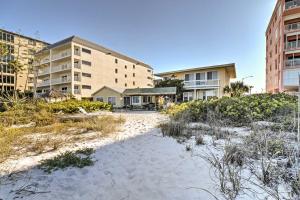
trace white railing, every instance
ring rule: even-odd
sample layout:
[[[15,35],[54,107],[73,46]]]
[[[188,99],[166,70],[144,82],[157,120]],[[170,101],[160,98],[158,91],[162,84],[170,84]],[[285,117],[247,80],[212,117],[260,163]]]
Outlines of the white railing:
[[[74,68],[81,69],[81,65],[78,63],[74,63]]]
[[[39,69],[38,72],[38,76],[48,74],[50,73],[50,67],[45,67],[47,68]]]
[[[287,9],[291,9],[297,7],[299,7],[300,5],[300,0],[292,0],[294,1],[287,2],[285,3],[285,7],[286,11]]]
[[[76,76],[74,76],[74,81],[81,81],[80,77]]]
[[[289,51],[295,50],[300,48],[300,41],[293,41],[291,42],[287,42],[285,46],[285,48],[288,52]]]
[[[286,32],[290,32],[298,30],[300,30],[300,23],[295,23],[291,24],[285,25],[285,30]]]
[[[71,82],[71,78],[69,75],[68,77],[64,77],[53,79],[51,79],[51,83],[52,85],[57,84],[61,84]]]
[[[57,66],[55,66],[51,69],[52,73],[62,71],[67,70],[72,68],[71,63],[65,63]]]
[[[56,54],[52,55],[52,60],[56,60],[71,56],[71,50],[65,50],[61,52]]]
[[[285,63],[285,67],[287,68],[291,68],[300,67],[300,59],[295,59],[291,60],[286,60]]]
[[[188,88],[192,88],[209,87],[216,87],[220,86],[220,80],[193,80],[191,81],[184,81],[184,87]]]
[[[71,90],[60,90],[61,93],[66,94],[70,94],[71,92]]]
[[[50,81],[49,80],[45,80],[47,81],[44,81],[37,83],[37,87],[41,87],[50,85]]]

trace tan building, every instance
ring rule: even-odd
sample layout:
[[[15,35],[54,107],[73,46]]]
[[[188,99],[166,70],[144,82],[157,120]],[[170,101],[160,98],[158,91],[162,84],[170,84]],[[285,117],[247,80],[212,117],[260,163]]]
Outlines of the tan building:
[[[30,69],[31,63],[35,53],[43,48],[49,44],[39,40],[29,37],[15,33],[0,29],[0,43],[5,44],[9,52],[9,53],[4,59],[0,60],[0,73],[1,71],[0,80],[0,89],[1,91],[3,86],[4,91],[14,90],[16,79],[17,81],[17,87],[16,89],[21,91],[28,90],[33,90],[33,85],[34,75]],[[23,66],[24,70],[18,74],[17,80],[15,76],[12,69],[8,65],[9,62],[18,59]]]
[[[207,100],[211,97],[221,97],[224,95],[223,88],[230,83],[230,79],[236,78],[235,64],[224,64],[226,65],[221,65],[202,67],[186,69],[155,74],[155,75],[164,79],[178,79],[184,81],[184,87],[185,91],[183,95],[183,101],[189,101],[199,99]]]
[[[47,47],[36,55],[39,61],[37,64],[37,93],[43,93],[51,89],[52,89],[71,94],[78,99],[85,98],[92,98],[92,94],[101,88],[105,86],[112,88],[118,91],[123,89],[130,88],[144,87],[145,88],[153,87],[153,69],[148,65],[142,62],[116,52],[99,45],[80,38],[75,36],[72,36]]]
[[[299,79],[298,75],[300,72],[300,0],[278,0],[267,28],[266,33],[266,91],[271,93],[286,92],[292,92],[298,91],[299,83]]]

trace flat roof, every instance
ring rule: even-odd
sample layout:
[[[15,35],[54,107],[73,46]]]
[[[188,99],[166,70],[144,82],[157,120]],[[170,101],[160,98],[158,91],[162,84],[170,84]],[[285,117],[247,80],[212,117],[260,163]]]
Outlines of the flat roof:
[[[4,32],[15,35],[25,38],[32,40],[33,40],[43,43],[47,45],[49,45],[51,44],[44,41],[37,39],[27,36],[20,34],[5,30],[0,28],[0,32]]]
[[[154,69],[151,66],[135,59],[129,57],[117,52],[102,46],[95,43],[81,38],[77,36],[71,36],[46,47],[42,50],[40,52],[54,48],[65,44],[70,42],[74,42],[87,47],[100,51],[108,55],[111,55],[116,57],[136,64],[137,65],[141,65],[150,69]]]
[[[158,77],[167,75],[175,73],[186,72],[201,70],[217,68],[232,68],[234,75],[233,79],[234,78],[236,78],[236,74],[235,63],[228,63],[230,64],[226,64],[218,65],[208,66],[192,68],[188,68],[180,70],[171,71],[159,73],[154,74],[155,76],[159,76]]]
[[[130,95],[128,96],[139,95],[175,95],[176,93],[176,87],[162,87],[160,88],[143,88],[127,89],[122,93],[125,95]]]

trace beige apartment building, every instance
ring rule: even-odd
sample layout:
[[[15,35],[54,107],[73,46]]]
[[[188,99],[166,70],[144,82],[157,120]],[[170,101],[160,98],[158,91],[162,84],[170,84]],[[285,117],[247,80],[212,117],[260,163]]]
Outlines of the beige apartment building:
[[[89,41],[83,39],[76,36],[73,36],[48,46],[48,47],[37,53],[36,55],[38,62],[34,64],[37,68],[36,72],[37,82],[36,80],[38,94],[44,93],[52,89],[73,95],[75,98],[79,99],[86,98],[91,99],[93,93],[105,86],[119,91],[128,88],[148,88],[153,87],[153,70],[149,65]]]
[[[49,44],[45,42],[29,37],[8,31],[0,29],[0,43],[5,44],[9,52],[6,57],[0,60],[0,90],[2,90],[2,85],[4,91],[7,91],[16,89],[22,91],[28,90],[32,90],[33,88],[34,75],[31,69],[32,63],[31,65],[35,53],[43,48]],[[9,66],[8,62],[18,59],[23,66],[23,71],[19,73],[17,79],[13,71]],[[17,80],[17,86],[15,89],[15,84],[16,80]]]
[[[300,62],[300,0],[278,0],[274,10],[266,31],[266,91],[272,93],[284,92],[293,93],[298,91],[299,84]]]
[[[166,72],[155,74],[155,75],[164,79],[178,79],[184,81],[184,89],[185,91],[183,95],[183,101],[188,101],[195,100],[199,99],[206,100],[212,97],[220,97],[224,96],[223,88],[230,83],[230,79],[236,78],[236,73],[235,64],[225,64],[223,65],[219,65],[202,67],[192,68],[175,71]]]

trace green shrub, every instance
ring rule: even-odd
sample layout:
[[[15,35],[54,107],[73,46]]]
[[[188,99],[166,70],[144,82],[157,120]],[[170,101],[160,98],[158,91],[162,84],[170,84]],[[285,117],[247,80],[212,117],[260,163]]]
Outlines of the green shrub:
[[[78,112],[80,107],[87,111],[88,112],[92,112],[102,110],[112,111],[112,105],[107,103],[101,102],[82,101],[72,100],[67,100],[69,101],[65,101],[50,103],[41,103],[41,101],[38,105],[39,107],[47,109],[51,112],[52,112],[56,113],[61,111],[65,113],[73,113]]]
[[[283,116],[291,115],[295,112],[297,99],[295,96],[292,96],[282,93],[278,94],[257,94],[239,97],[223,97],[219,99],[213,99],[206,101],[199,100],[175,105],[167,109],[165,112],[175,119],[186,118],[187,112],[191,120],[196,121],[207,121],[209,113],[214,111],[214,118],[225,121],[232,124],[237,125],[246,125],[251,122],[264,120],[269,121],[281,121]]]
[[[91,154],[94,153],[94,149],[88,148],[86,149],[78,150],[74,152],[68,151],[55,157],[51,159],[47,159],[42,161],[41,162],[40,168],[46,172],[50,173],[51,172],[55,170],[62,169],[69,167],[75,167],[82,168],[86,166],[92,166],[94,162],[91,157]]]

